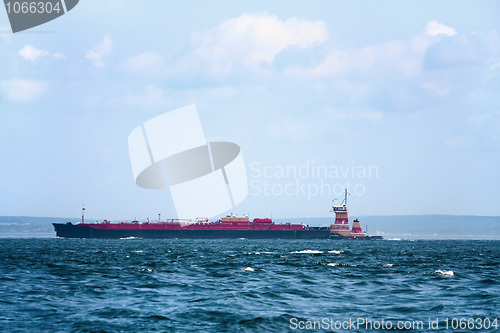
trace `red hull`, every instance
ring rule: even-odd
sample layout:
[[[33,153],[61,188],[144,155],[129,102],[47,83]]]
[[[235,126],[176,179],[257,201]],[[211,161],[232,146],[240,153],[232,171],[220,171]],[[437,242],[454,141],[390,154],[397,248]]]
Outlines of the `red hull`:
[[[306,230],[309,228],[299,224],[292,224],[288,223],[284,224],[275,224],[269,219],[256,219],[252,222],[243,220],[223,220],[222,221],[212,222],[198,222],[190,223],[177,221],[173,220],[169,222],[141,223],[137,222],[125,223],[127,222],[115,223],[82,223],[78,224],[101,230],[274,230],[278,231],[297,230]]]

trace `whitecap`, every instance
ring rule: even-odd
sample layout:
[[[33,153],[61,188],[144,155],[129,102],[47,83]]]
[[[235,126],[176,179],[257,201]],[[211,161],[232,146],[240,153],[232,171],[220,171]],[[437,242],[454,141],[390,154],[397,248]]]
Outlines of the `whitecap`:
[[[138,251],[134,251],[132,252],[138,253],[142,253],[145,251],[141,250],[136,250]]]
[[[393,264],[384,264],[383,267],[392,267],[395,265]]]
[[[254,269],[250,267],[245,267],[247,268],[242,269],[242,271],[249,272],[253,272],[254,270]]]
[[[328,251],[328,253],[339,254],[346,252],[342,250],[330,250],[332,251]]]
[[[304,250],[300,251],[294,251],[290,253],[305,254],[319,254],[323,253],[323,251],[315,250]]]
[[[131,237],[127,237],[121,238],[120,239],[124,240],[139,239],[141,238],[137,237],[129,236]]]
[[[451,270],[436,270],[435,273],[439,274],[439,275],[451,277],[454,276],[454,272]]]
[[[327,263],[328,266],[332,266],[333,267],[338,266],[341,264],[337,263]]]

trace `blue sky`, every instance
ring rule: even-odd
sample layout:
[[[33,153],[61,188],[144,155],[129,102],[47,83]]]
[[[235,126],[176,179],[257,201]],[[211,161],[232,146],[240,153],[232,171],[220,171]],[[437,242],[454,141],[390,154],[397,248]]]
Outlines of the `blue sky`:
[[[154,219],[160,211],[164,217],[176,217],[169,191],[142,189],[135,185],[128,154],[127,137],[134,128],[159,114],[195,103],[207,140],[235,142],[241,147],[247,170],[250,194],[232,212],[257,217],[328,217],[331,202],[349,182],[351,212],[357,215],[437,214],[500,215],[500,36],[499,3],[494,1],[437,1],[433,2],[353,1],[100,1],[85,0],[59,19],[12,35],[5,10],[0,11],[0,215],[77,217],[84,202],[89,217],[97,219]]]

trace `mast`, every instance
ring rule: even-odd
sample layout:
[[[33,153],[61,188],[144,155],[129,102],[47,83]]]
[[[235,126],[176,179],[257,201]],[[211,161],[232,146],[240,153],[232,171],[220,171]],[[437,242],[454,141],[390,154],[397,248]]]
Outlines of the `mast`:
[[[341,206],[347,206],[347,201],[348,195],[350,195],[350,192],[349,194],[347,188],[346,187],[345,192],[344,198],[340,205]]]

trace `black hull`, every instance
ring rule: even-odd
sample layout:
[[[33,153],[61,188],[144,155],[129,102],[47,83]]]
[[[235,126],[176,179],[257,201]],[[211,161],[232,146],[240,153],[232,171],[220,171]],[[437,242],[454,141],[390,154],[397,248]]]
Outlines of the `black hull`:
[[[175,239],[209,239],[230,238],[235,239],[239,238],[254,239],[327,239],[331,236],[328,228],[320,230],[132,230],[128,229],[118,230],[110,230],[94,229],[89,226],[68,224],[53,223],[57,237],[72,238],[87,238],[116,239],[133,237],[140,238]]]
[[[337,234],[331,234],[330,237],[330,239],[339,240],[350,240],[363,241],[379,240],[383,240],[383,237],[381,236],[368,236],[360,237],[348,236],[344,236]]]

